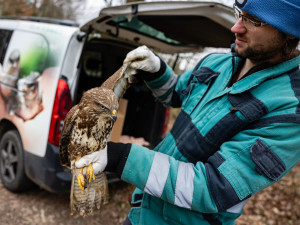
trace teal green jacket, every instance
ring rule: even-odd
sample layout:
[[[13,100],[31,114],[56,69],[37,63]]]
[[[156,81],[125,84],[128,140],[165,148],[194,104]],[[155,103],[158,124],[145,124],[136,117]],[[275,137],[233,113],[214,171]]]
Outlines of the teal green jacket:
[[[134,185],[138,188],[133,196],[133,203],[141,202],[141,206],[132,208],[129,215],[132,224],[232,224],[241,215],[243,207],[251,196],[282,178],[286,174],[300,161],[300,75],[299,70],[300,56],[276,65],[252,73],[230,86],[230,79],[244,60],[232,53],[226,54],[212,54],[203,59],[196,67],[194,71],[189,71],[179,76],[175,75],[169,67],[162,63],[162,75],[146,80],[147,85],[156,97],[167,106],[176,106],[182,109],[172,129],[154,151],[138,145],[132,145],[122,171],[121,179]]]

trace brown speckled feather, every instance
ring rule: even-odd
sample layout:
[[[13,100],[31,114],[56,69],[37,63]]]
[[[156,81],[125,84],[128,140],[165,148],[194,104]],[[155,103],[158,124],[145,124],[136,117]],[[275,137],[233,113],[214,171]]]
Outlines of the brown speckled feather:
[[[60,146],[59,153],[60,161],[61,165],[68,167],[70,167],[70,162],[68,149],[68,145],[70,142],[71,136],[70,134],[73,129],[75,123],[75,119],[77,116],[79,109],[78,110],[78,105],[76,105],[70,110],[65,119],[61,134],[60,139]]]

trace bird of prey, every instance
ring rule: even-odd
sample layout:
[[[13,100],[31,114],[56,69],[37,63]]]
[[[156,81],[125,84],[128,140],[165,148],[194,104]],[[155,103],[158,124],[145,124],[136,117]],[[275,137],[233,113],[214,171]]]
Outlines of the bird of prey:
[[[91,164],[86,168],[75,168],[75,162],[84,156],[99,150],[104,149],[109,140],[113,125],[116,119],[116,114],[119,106],[118,102],[134,79],[131,75],[128,63],[125,64],[110,77],[99,87],[93,88],[84,93],[78,105],[75,105],[68,113],[64,123],[60,138],[59,153],[60,159],[60,163],[65,166],[71,168],[72,176],[70,199],[71,214],[78,213],[83,216],[92,215],[95,209],[100,209],[100,205],[107,203],[108,197],[108,187],[105,173],[94,175],[93,169]],[[84,176],[84,171],[87,174]]]

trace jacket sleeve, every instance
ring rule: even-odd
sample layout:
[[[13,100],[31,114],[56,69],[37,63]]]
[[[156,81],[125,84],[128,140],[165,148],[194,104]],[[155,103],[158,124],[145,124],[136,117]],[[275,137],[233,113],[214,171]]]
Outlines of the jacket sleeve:
[[[173,70],[163,61],[161,59],[161,67],[159,71],[155,73],[143,72],[142,77],[145,82],[147,86],[152,92],[155,97],[166,106],[180,107],[182,100],[183,96],[181,95],[181,91],[185,88],[190,76],[192,71],[187,71],[183,74],[179,76],[175,74]]]
[[[224,143],[219,150],[214,155],[210,157],[206,163],[198,162],[195,164],[182,162],[172,157],[162,153],[149,150],[147,148],[135,145],[131,146],[121,175],[121,179],[130,183],[147,193],[151,195],[162,199],[177,206],[198,211],[205,213],[213,213],[226,210],[230,212],[238,212],[241,210],[248,198],[277,181],[292,169],[300,160],[300,124],[296,123],[274,123],[261,128],[243,131],[234,136],[230,141]]]

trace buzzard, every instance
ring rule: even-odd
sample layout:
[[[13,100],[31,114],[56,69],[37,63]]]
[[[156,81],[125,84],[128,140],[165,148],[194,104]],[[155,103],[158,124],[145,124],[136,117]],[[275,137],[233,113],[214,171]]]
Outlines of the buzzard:
[[[105,148],[109,139],[115,121],[120,99],[133,80],[128,64],[125,64],[102,84],[100,87],[93,88],[84,93],[78,105],[75,105],[68,113],[63,126],[60,138],[59,151],[60,161],[61,165],[71,168],[72,178],[70,198],[71,215],[78,213],[83,216],[94,214],[94,209],[100,209],[100,205],[107,203],[108,197],[108,188],[107,179],[105,173],[94,175],[93,168],[91,164],[86,168],[75,168],[75,162],[84,156]]]

